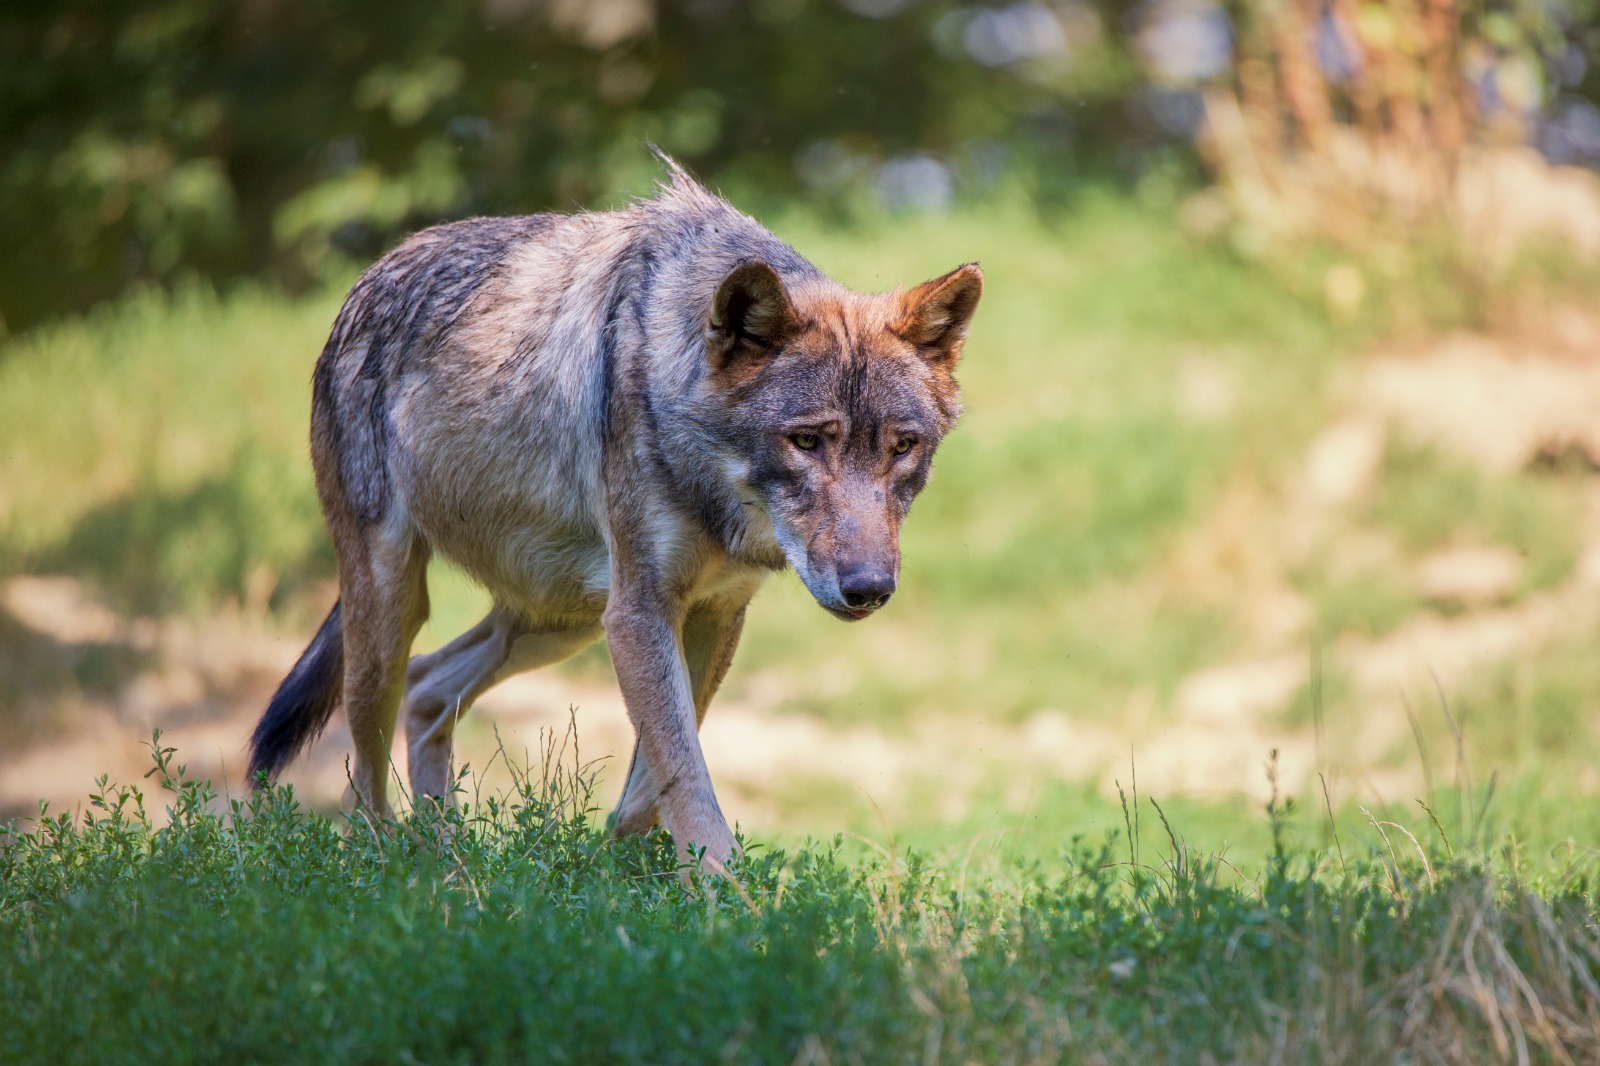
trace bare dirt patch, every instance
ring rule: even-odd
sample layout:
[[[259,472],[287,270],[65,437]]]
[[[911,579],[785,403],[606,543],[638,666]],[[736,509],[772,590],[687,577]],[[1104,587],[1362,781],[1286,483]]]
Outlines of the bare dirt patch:
[[[1512,473],[1540,460],[1574,453],[1600,468],[1600,317],[1569,310],[1553,314],[1541,337],[1517,340],[1467,333],[1452,335],[1421,350],[1384,353],[1364,366],[1354,391],[1357,406],[1415,441],[1436,445],[1493,473]]]

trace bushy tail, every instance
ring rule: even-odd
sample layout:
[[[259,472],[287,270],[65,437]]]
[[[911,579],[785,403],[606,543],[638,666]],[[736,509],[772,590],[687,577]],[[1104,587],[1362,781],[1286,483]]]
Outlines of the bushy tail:
[[[249,772],[251,783],[256,783],[262,770],[272,779],[321,733],[338,705],[342,695],[344,664],[341,606],[337,601],[314,638],[277,690],[251,738]]]

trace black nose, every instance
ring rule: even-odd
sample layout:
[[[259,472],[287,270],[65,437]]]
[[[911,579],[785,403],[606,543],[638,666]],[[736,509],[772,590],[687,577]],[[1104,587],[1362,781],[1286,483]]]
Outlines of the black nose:
[[[839,575],[840,589],[846,603],[852,609],[875,609],[887,601],[896,588],[895,578],[889,571],[870,566],[844,570]]]

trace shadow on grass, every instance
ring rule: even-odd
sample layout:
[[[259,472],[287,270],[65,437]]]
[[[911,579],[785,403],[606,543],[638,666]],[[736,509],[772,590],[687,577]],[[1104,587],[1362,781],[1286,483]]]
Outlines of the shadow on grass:
[[[333,575],[333,558],[313,496],[305,491],[304,476],[276,458],[246,451],[219,473],[179,490],[147,489],[102,505],[85,514],[65,538],[29,561],[31,571],[70,574],[95,588],[115,610],[134,616],[210,608],[228,599],[254,607],[277,607],[309,582]]]
[[[127,679],[149,665],[154,654],[122,642],[93,640],[74,643],[35,629],[0,607],[0,706],[6,709],[0,716],[0,743],[12,749],[38,742],[57,732],[75,697],[106,697],[116,692]]]

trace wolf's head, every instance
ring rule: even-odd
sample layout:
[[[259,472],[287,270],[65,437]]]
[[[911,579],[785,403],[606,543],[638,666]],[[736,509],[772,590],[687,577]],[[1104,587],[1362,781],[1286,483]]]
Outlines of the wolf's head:
[[[982,273],[973,263],[905,292],[860,295],[819,279],[786,286],[769,264],[750,260],[733,269],[721,283],[712,302],[705,331],[712,387],[721,393],[739,462],[741,488],[770,519],[781,552],[819,603],[841,619],[862,619],[884,604],[896,589],[900,569],[899,530],[912,502],[926,484],[934,451],[960,411],[953,372],[982,290]]]

